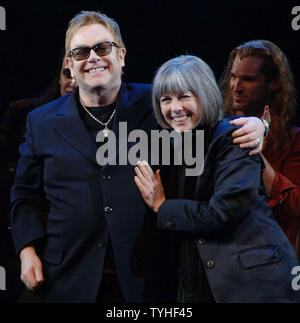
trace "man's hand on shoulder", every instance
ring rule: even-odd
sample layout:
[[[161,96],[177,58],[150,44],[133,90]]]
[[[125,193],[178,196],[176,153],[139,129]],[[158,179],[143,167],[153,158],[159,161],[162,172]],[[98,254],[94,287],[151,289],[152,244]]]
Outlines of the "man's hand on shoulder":
[[[242,117],[230,121],[230,124],[236,126],[242,126],[232,133],[233,141],[234,144],[239,144],[240,148],[255,148],[249,152],[249,155],[260,153],[262,151],[264,138],[265,128],[263,122],[259,118],[255,117]]]

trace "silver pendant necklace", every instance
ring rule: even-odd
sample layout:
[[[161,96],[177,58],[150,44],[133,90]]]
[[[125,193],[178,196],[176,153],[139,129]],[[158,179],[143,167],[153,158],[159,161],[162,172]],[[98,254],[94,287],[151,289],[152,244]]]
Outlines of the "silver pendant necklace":
[[[82,103],[81,104],[84,109],[88,114],[91,118],[92,118],[97,122],[103,126],[104,126],[103,133],[104,137],[108,137],[110,132],[110,128],[109,130],[108,127],[107,127],[109,123],[113,117],[115,113],[116,109],[114,109],[114,110],[106,123],[101,122],[101,121],[94,116]]]

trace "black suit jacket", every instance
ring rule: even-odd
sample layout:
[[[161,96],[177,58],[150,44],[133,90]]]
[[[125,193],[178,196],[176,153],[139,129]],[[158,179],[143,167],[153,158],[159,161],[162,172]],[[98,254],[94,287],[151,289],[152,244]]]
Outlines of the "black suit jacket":
[[[101,168],[96,162],[96,143],[92,141],[79,115],[74,95],[65,96],[31,112],[27,120],[26,142],[20,148],[21,157],[17,169],[15,184],[12,190],[11,207],[12,234],[17,252],[37,239],[42,242],[39,254],[43,261],[46,281],[39,291],[43,300],[49,302],[95,302],[101,281],[105,253],[109,232],[111,237],[121,289],[127,302],[157,301],[171,301],[175,287],[174,282],[170,282],[171,264],[167,261],[172,245],[166,234],[157,230],[155,216],[147,209],[133,180],[134,174],[133,166],[106,165]],[[157,126],[152,113],[151,100],[151,89],[150,85],[132,84],[123,84],[120,91],[116,112],[112,129],[117,137],[117,147],[119,148],[118,126],[121,121],[127,122],[128,132],[135,129],[142,129],[148,133]],[[45,206],[45,201],[48,209],[46,219],[41,211]],[[21,203],[34,206],[30,208],[22,208]],[[127,147],[121,145],[120,152]]]
[[[183,199],[167,200],[160,206],[158,216],[159,227],[177,231],[184,231],[194,237],[199,256],[216,302],[300,302],[300,291],[292,290],[292,270],[298,263],[295,253],[287,238],[274,218],[266,198],[261,175],[263,164],[259,155],[248,156],[249,149],[240,149],[238,145],[233,144],[231,134],[235,128],[229,125],[228,120],[224,119],[212,130],[213,136],[205,158],[203,174],[198,178],[194,200]]]

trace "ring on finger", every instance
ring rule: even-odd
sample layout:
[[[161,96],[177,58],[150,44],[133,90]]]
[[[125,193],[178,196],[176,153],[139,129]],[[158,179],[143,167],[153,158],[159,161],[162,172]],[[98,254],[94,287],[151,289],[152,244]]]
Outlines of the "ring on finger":
[[[256,145],[257,147],[260,143],[260,138],[256,138],[255,141],[256,141]]]

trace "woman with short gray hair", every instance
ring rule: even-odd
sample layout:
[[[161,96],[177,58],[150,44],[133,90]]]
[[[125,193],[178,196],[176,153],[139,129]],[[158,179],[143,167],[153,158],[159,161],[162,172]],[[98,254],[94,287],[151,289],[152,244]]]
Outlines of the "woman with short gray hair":
[[[170,128],[170,126],[163,117],[160,105],[160,100],[164,93],[176,93],[184,91],[190,91],[201,100],[201,114],[199,122],[203,124],[210,125],[218,121],[220,121],[223,115],[223,102],[220,90],[216,82],[214,74],[210,67],[202,60],[198,57],[187,55],[182,55],[172,60],[168,61],[162,65],[156,74],[153,84],[152,98],[155,115],[160,125],[164,128]]]
[[[192,56],[180,56],[169,61],[162,65],[154,78],[153,91],[153,102],[155,114],[158,121],[164,128],[172,128],[181,133],[188,131],[204,131],[205,155],[203,173],[196,178],[186,176],[182,182],[182,170],[179,175],[179,189],[183,194],[167,199],[161,180],[159,169],[154,173],[146,161],[137,162],[135,182],[145,202],[157,214],[158,228],[173,230],[181,237],[178,302],[224,302],[228,303],[239,302],[300,302],[300,292],[292,289],[292,269],[299,264],[292,247],[274,218],[266,197],[261,175],[264,165],[259,154],[249,156],[249,149],[242,149],[233,144],[231,134],[237,128],[230,125],[226,118],[222,118],[223,110],[221,95],[210,67],[199,58]]]

